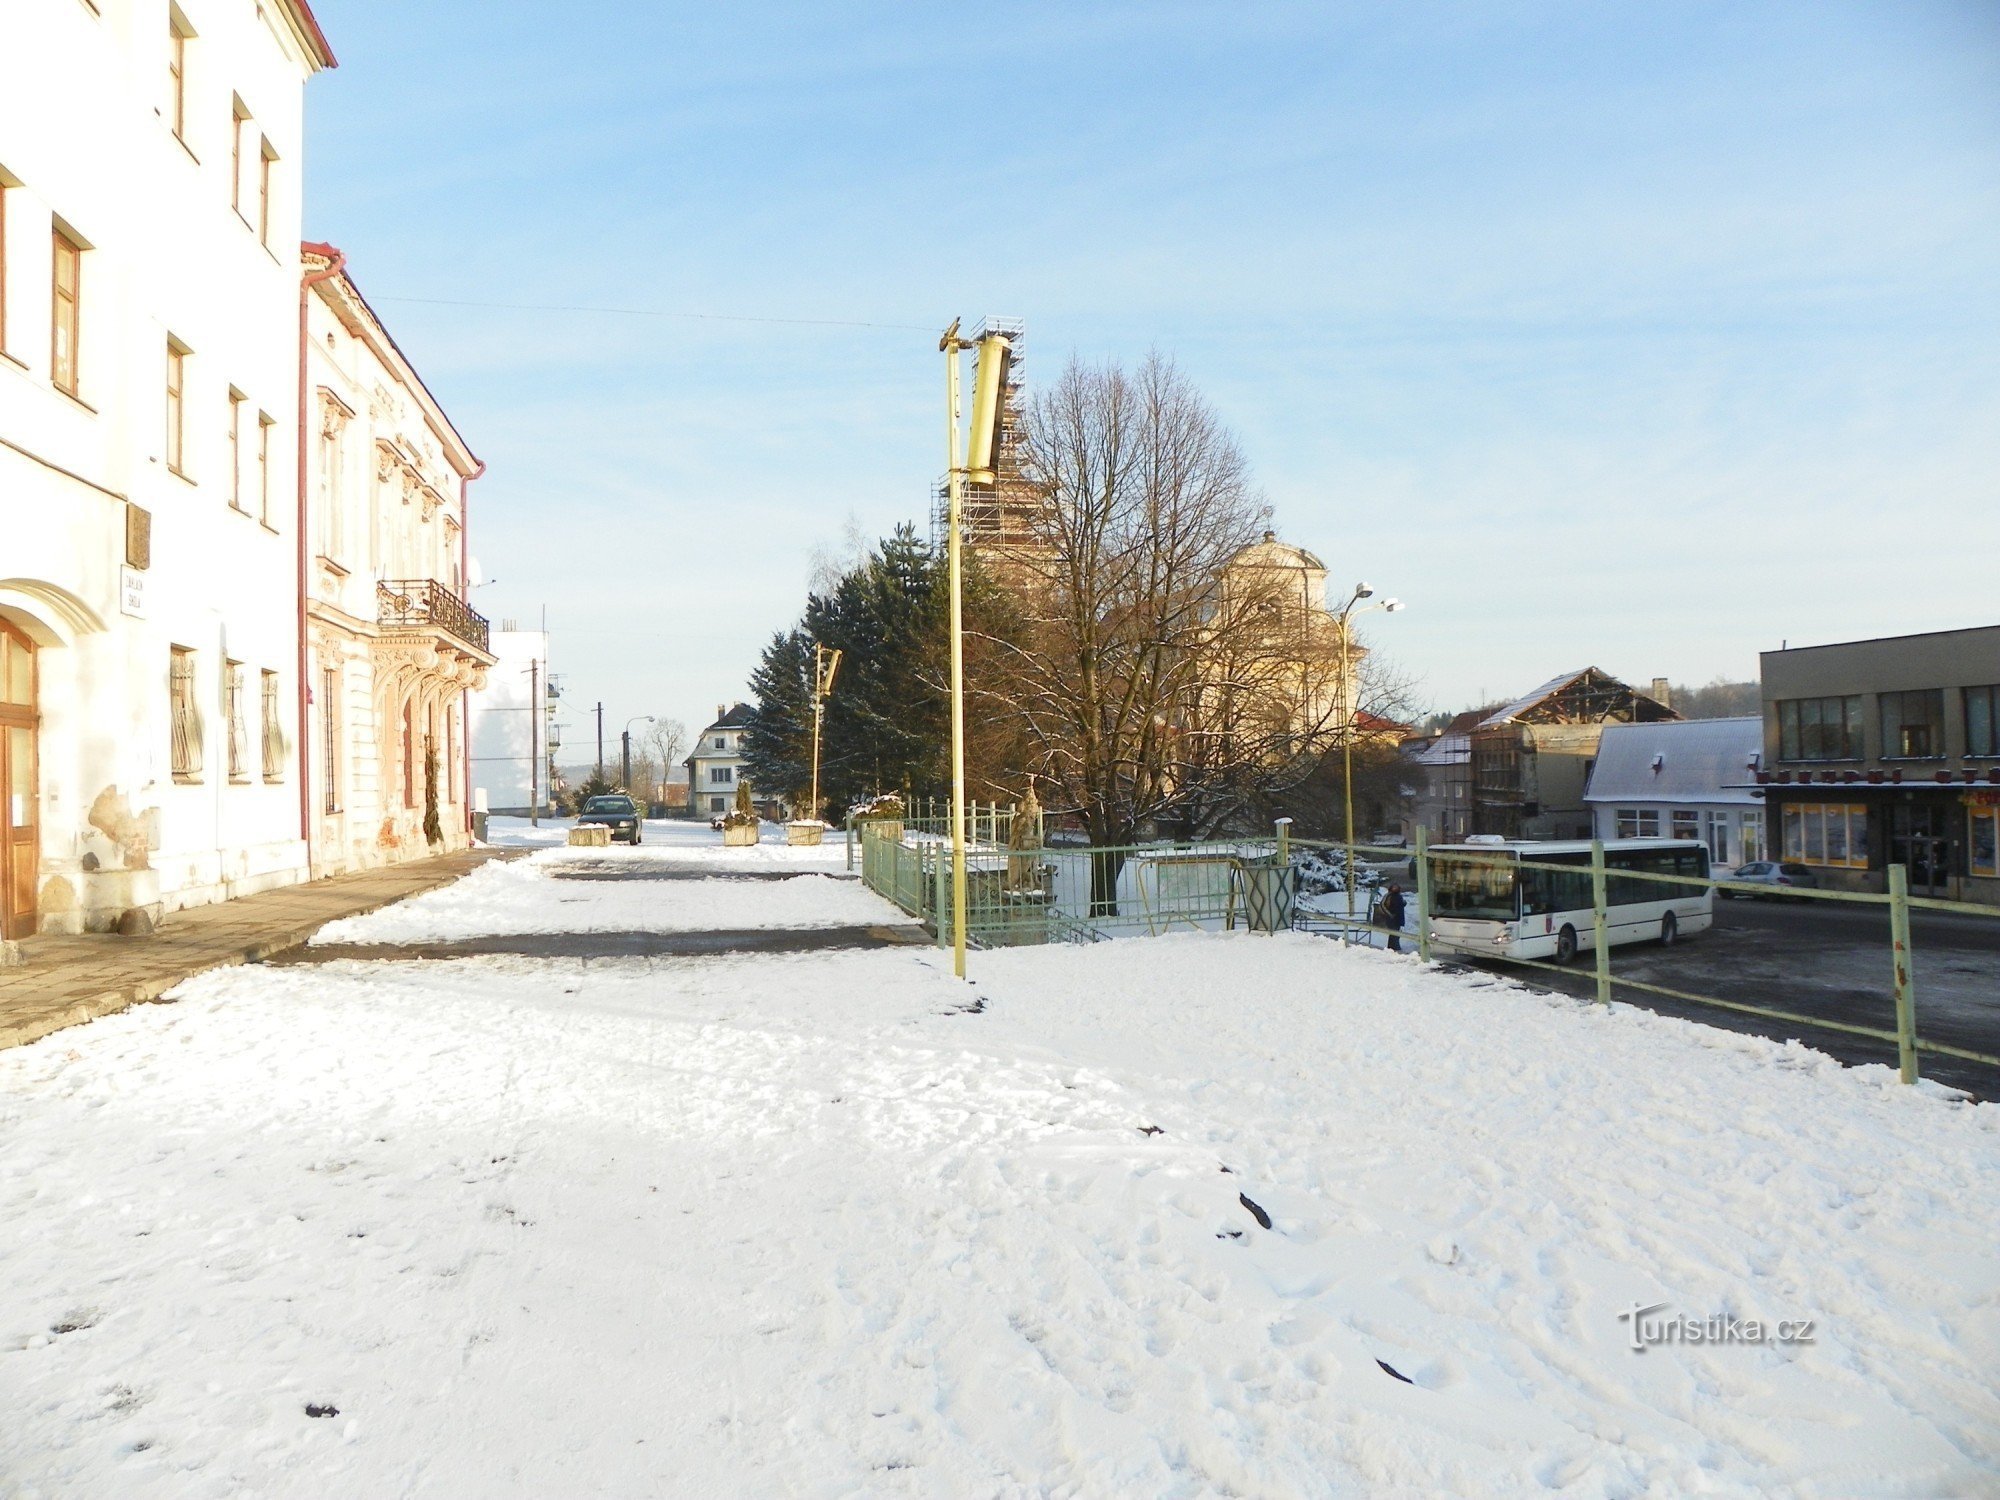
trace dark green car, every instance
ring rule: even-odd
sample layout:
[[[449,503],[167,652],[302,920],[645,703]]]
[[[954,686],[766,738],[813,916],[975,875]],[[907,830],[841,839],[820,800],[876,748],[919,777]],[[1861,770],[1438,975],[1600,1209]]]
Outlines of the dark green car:
[[[578,815],[578,826],[593,824],[609,826],[613,841],[623,841],[635,846],[642,842],[643,821],[633,799],[624,795],[602,795],[588,798]]]

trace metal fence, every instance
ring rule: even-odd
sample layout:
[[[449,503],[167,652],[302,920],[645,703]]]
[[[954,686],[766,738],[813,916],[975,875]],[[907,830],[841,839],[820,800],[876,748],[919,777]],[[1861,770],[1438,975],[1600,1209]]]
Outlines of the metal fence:
[[[968,944],[982,948],[1104,940],[1191,930],[1308,931],[1351,943],[1411,942],[1424,962],[1434,961],[1433,891],[1439,871],[1454,863],[1491,860],[1491,853],[1431,850],[1420,832],[1416,848],[1356,844],[1350,873],[1344,845],[1289,838],[1282,824],[1271,837],[1149,843],[1118,847],[1067,846],[1009,849],[1013,810],[992,805],[968,809],[967,900],[963,920]],[[1588,957],[1597,1001],[1609,1004],[1618,986],[1679,1001],[1893,1044],[1903,1082],[1915,1082],[1924,1052],[2000,1068],[2000,1056],[1953,1046],[1920,1033],[1909,914],[1912,909],[1994,916],[1992,908],[1908,894],[1905,868],[1890,866],[1887,894],[1787,887],[1785,897],[1883,909],[1889,933],[1883,956],[1884,1025],[1870,1026],[1666,986],[1614,971],[1609,917],[1621,902],[1667,899],[1676,891],[1769,895],[1769,887],[1707,876],[1612,868],[1596,842],[1588,864],[1529,859],[1512,860],[1516,870],[1547,872],[1548,881],[1588,882],[1589,932],[1576,931],[1575,954]],[[954,929],[948,811],[918,807],[902,819],[849,823],[849,865],[859,862],[867,885],[925,924],[941,946],[950,946]],[[1396,930],[1377,919],[1381,886],[1398,878],[1407,882],[1409,918]],[[1514,967],[1576,977],[1583,967],[1493,953],[1482,957]]]

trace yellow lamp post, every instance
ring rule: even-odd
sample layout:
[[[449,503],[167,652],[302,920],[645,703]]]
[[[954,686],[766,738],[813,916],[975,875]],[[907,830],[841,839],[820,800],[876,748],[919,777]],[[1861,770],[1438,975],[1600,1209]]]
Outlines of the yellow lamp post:
[[[1007,339],[994,333],[973,341],[959,336],[960,321],[955,318],[938,343],[947,360],[948,556],[950,607],[952,812],[951,819],[952,848],[951,913],[954,974],[961,979],[966,976],[966,930],[967,884],[965,832],[964,685],[962,598],[962,503],[965,482],[994,483],[1001,418],[1000,404],[1007,380],[1012,347]],[[977,349],[972,418],[963,460],[960,454],[961,388],[960,351]]]
[[[821,820],[819,787],[820,750],[825,700],[830,696],[843,653],[840,649],[829,650],[815,641],[814,650],[813,742],[810,817],[816,821]]]

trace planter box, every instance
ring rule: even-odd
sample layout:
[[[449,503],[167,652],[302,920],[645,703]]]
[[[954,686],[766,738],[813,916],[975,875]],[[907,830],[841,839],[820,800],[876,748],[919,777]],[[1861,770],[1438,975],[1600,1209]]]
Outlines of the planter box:
[[[900,819],[872,818],[863,820],[859,824],[865,838],[870,834],[897,842],[901,841],[904,831],[904,822]]]
[[[787,824],[787,844],[793,846],[821,846],[825,828],[822,823],[809,821],[799,822],[795,821]]]
[[[611,830],[607,825],[586,825],[572,828],[568,831],[567,842],[570,847],[609,847]]]
[[[760,829],[758,825],[753,824],[748,826],[728,827],[723,828],[723,847],[745,847],[757,845],[760,841]]]

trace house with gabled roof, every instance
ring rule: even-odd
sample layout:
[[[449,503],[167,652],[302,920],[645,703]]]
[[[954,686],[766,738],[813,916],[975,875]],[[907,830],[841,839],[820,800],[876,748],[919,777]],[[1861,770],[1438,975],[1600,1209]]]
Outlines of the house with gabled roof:
[[[1593,819],[1584,797],[1603,731],[1610,724],[1676,720],[1681,717],[1664,701],[1664,683],[1655,684],[1655,695],[1644,694],[1593,666],[1563,674],[1483,717],[1469,732],[1473,832],[1516,838],[1589,838]]]

